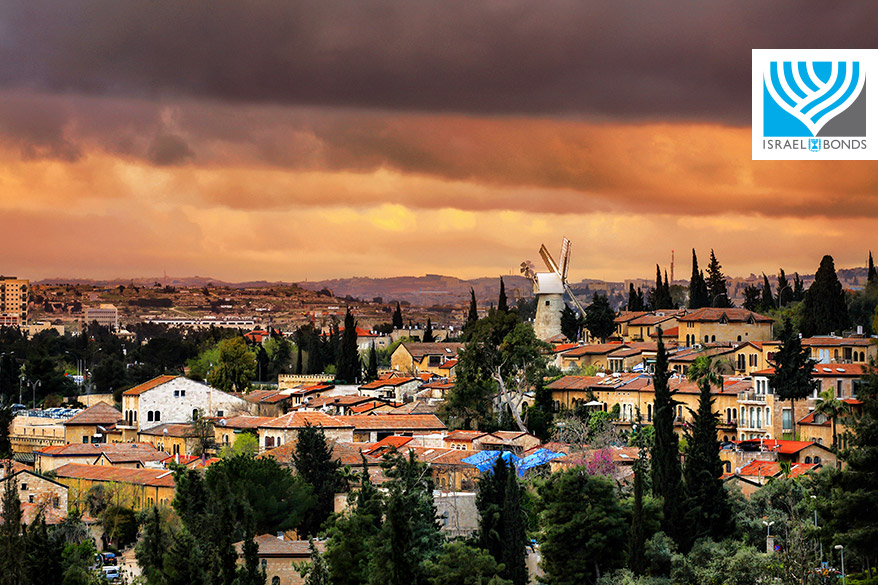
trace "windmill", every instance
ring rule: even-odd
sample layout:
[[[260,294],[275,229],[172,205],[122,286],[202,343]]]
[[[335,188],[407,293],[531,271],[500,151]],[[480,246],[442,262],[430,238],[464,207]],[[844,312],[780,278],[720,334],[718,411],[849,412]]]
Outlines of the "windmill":
[[[536,314],[534,322],[535,335],[540,339],[547,340],[561,334],[561,311],[565,308],[564,293],[566,292],[581,315],[586,313],[567,283],[567,277],[570,263],[571,241],[564,236],[562,243],[560,258],[560,265],[555,261],[545,245],[541,245],[539,253],[550,272],[536,272],[534,265],[528,261],[521,263],[521,273],[532,280],[536,299]]]

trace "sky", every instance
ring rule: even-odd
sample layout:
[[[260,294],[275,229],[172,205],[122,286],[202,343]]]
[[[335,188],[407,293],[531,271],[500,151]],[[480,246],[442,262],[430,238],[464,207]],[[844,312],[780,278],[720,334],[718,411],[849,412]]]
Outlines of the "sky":
[[[225,280],[297,280],[438,273],[468,278],[516,273],[523,259],[537,262],[540,243],[557,254],[563,236],[573,240],[570,280],[648,278],[676,252],[676,276],[688,278],[692,247],[704,266],[713,248],[728,275],[815,271],[824,253],[833,255],[837,267],[864,266],[870,247],[878,254],[878,162],[751,161],[751,50],[755,48],[871,48],[878,4],[825,2],[510,0],[246,0],[30,0],[0,4],[0,273],[33,279],[63,277],[209,276]]]

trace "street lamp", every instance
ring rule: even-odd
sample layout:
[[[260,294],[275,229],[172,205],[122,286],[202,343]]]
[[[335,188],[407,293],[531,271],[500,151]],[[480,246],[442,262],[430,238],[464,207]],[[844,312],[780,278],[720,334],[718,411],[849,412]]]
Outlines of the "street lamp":
[[[770,530],[771,526],[775,523],[774,521],[768,522],[764,520],[763,521],[762,523],[767,527],[767,538],[770,538]]]
[[[773,521],[769,522],[763,519],[762,524],[767,527],[766,542],[766,553],[771,553],[773,550],[773,542],[770,533],[771,526],[776,522]]]
[[[70,355],[76,359],[77,371],[77,382],[81,392],[83,379],[82,376],[82,368],[84,364],[84,360],[79,357],[79,356],[68,350],[64,352]]]
[[[815,530],[819,528],[818,526],[817,509],[816,505],[817,495],[811,495],[810,497],[814,502],[815,507],[814,510],[814,522]],[[818,534],[817,536],[819,544],[820,550],[820,555],[821,563],[823,560],[823,551],[822,542],[820,539]]]
[[[725,297],[729,300],[730,300],[727,293],[723,292],[718,294],[714,296],[711,303],[711,307],[715,306],[716,299],[720,298],[721,297]]]
[[[842,573],[843,585],[846,585],[846,575],[844,563],[844,546],[840,544],[834,546],[835,549],[840,551],[841,555],[841,565]]]
[[[36,402],[35,398],[36,388],[41,385],[41,380],[37,380],[32,382],[31,381],[33,401],[32,403],[35,410],[36,408]]]

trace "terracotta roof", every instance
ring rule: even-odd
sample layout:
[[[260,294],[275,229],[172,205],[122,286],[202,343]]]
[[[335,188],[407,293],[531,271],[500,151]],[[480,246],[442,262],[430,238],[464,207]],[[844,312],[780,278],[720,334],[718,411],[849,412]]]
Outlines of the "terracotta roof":
[[[606,343],[602,344],[592,344],[579,346],[567,351],[562,354],[562,357],[568,358],[571,357],[580,357],[586,355],[596,355],[607,354],[620,349],[627,347],[626,345],[618,343]]]
[[[288,394],[302,395],[306,395],[310,393],[326,390],[332,389],[335,387],[333,384],[321,383],[315,385],[303,386],[292,391]]]
[[[135,442],[131,443],[75,443],[45,447],[37,452],[41,457],[91,457],[96,460],[102,453],[112,462],[151,461],[160,460],[166,457],[167,453],[157,450],[152,444],[144,442]]]
[[[730,346],[706,346],[706,349],[698,350],[693,349],[688,351],[682,351],[669,356],[669,363],[680,362],[686,363],[693,362],[703,356],[714,357],[731,354],[735,352],[737,348]]]
[[[798,421],[798,424],[805,424],[813,426],[831,426],[831,421],[824,415],[815,411],[812,411],[804,417]],[[818,419],[821,422],[817,422]]]
[[[708,307],[695,310],[684,315],[679,316],[678,320],[684,322],[716,322],[720,321],[724,318],[730,322],[746,322],[751,319],[757,323],[773,323],[774,319],[745,309],[737,308],[710,308]]]
[[[262,558],[297,558],[306,559],[310,557],[310,546],[308,541],[280,539],[273,535],[269,534],[264,534],[253,538],[258,546],[258,556]],[[233,544],[238,554],[242,554],[243,546],[243,540]],[[325,543],[317,541],[314,546],[321,551],[325,549]]]
[[[400,377],[398,378],[389,378],[376,380],[362,385],[358,388],[367,390],[372,389],[377,389],[385,387],[398,387],[417,380],[415,377]]]
[[[343,465],[354,466],[360,466],[362,462],[361,454],[369,451],[373,445],[372,443],[352,443],[329,441],[331,455],[332,459],[337,460]],[[272,458],[276,460],[281,464],[289,466],[293,465],[292,455],[296,447],[296,441],[292,440],[278,447],[268,450],[257,456],[257,458]],[[374,461],[367,457],[367,464],[372,465],[378,465],[379,461]]]
[[[439,366],[440,369],[450,369],[457,365],[457,361],[456,357],[455,359],[449,359]]]
[[[773,461],[767,461],[753,460],[738,471],[736,475],[747,477],[775,477],[781,474],[781,466],[779,462]],[[797,477],[814,470],[820,467],[820,464],[797,463],[793,463],[791,467],[790,477]]]
[[[162,487],[176,487],[172,473],[168,471],[145,468],[137,469],[109,466],[86,465],[70,463],[57,468],[55,472],[57,478],[69,478],[96,481],[113,482]]]
[[[470,442],[481,437],[488,435],[489,434],[481,431],[465,430],[455,430],[444,437],[443,441],[447,442],[454,441]]]
[[[375,415],[353,415],[336,417],[341,421],[354,426],[357,431],[376,430],[397,430],[401,431],[412,430],[445,430],[446,426],[433,414],[413,415],[373,414]]]
[[[574,343],[560,343],[553,345],[551,352],[555,354],[564,352],[574,348],[580,344]]]
[[[406,342],[401,344],[412,356],[415,361],[421,361],[426,355],[442,355],[455,358],[459,350],[463,348],[464,344],[455,342],[443,343],[428,343]]]
[[[416,414],[435,414],[438,410],[438,404],[430,404],[420,400],[415,400],[398,407],[393,410],[388,412],[387,414],[395,415]]]
[[[772,451],[788,455],[792,455],[810,446],[816,446],[828,451],[827,447],[811,441],[799,441],[787,440],[765,439],[760,441],[759,439],[748,439],[750,440],[740,441],[737,445],[759,446],[764,451]]]
[[[215,422],[215,426],[233,429],[256,429],[261,425],[269,421],[274,420],[274,417],[263,417],[244,415],[235,416],[222,418]]]
[[[203,460],[202,457],[193,455],[184,455],[178,454],[168,456],[162,459],[162,463],[168,465],[173,462],[187,467],[196,468],[205,468],[221,460],[216,457],[207,458]]]
[[[372,402],[384,402],[373,397],[361,396],[357,394],[352,395],[330,396],[323,396],[310,399],[307,403],[309,408],[319,408],[325,406],[352,406]]]
[[[353,426],[343,419],[348,417],[333,417],[321,412],[303,412],[291,412],[284,415],[267,421],[258,426],[259,428],[280,429],[292,429],[303,428],[308,424],[316,427],[331,428],[349,428]]]
[[[176,423],[165,423],[146,429],[140,430],[139,434],[154,436],[164,436],[167,429],[167,435],[171,437],[190,437],[194,436],[194,430],[190,424]]]
[[[356,414],[360,414],[372,411],[383,406],[389,406],[386,402],[379,400],[373,400],[368,402],[360,404],[350,407],[350,411]]]
[[[644,316],[650,313],[647,311],[622,311],[619,315],[615,317],[614,322],[617,324],[629,322],[632,320]]]
[[[533,436],[526,432],[520,431],[495,431],[490,434],[505,441],[510,441],[526,436]]]
[[[845,338],[825,336],[814,336],[816,337],[804,338],[801,341],[803,346],[825,347],[854,346],[866,347],[871,346],[872,340],[868,338]]]
[[[629,326],[652,326],[672,319],[676,319],[678,315],[676,312],[668,312],[660,315],[653,313],[640,316],[630,321],[629,322]],[[664,335],[668,335],[666,331]]]
[[[816,377],[829,377],[850,376],[859,377],[864,376],[867,372],[867,367],[863,364],[823,364],[817,363],[811,373]],[[775,374],[775,370],[773,367],[753,372],[752,375],[761,375],[766,376]]]
[[[77,425],[112,425],[124,419],[121,411],[110,405],[103,402],[99,402],[63,422],[64,426]]]
[[[666,330],[663,330],[662,334],[663,338],[677,338],[679,334],[679,327],[673,327]],[[658,331],[653,331],[649,333],[649,337],[654,338],[658,337]]]
[[[637,378],[642,374],[624,373],[617,376],[564,376],[546,386],[546,388],[553,390],[585,390],[591,388],[598,389],[611,389],[620,386]]]
[[[232,394],[252,403],[276,403],[291,399],[290,395],[281,393],[279,390],[254,390],[248,393],[235,393]]]
[[[413,440],[412,437],[389,436],[373,444],[370,448],[364,452],[370,456],[379,456],[384,451],[393,447],[399,449]]]
[[[170,375],[162,375],[123,392],[123,396],[137,396],[160,385],[171,381],[180,376]]]

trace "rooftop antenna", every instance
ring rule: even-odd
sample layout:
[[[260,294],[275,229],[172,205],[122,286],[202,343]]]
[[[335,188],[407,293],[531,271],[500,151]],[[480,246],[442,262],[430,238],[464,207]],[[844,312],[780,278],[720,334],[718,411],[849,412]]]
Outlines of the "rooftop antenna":
[[[674,281],[674,249],[672,249],[671,261],[670,270],[670,283],[672,284]]]

